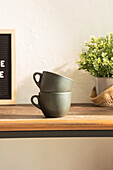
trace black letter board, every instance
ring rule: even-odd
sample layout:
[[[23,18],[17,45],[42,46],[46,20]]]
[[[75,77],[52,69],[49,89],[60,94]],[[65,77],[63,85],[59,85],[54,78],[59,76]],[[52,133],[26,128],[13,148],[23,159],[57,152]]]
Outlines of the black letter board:
[[[14,30],[0,30],[0,104],[15,104],[16,102],[16,70],[15,63],[16,65],[15,58],[15,37]]]

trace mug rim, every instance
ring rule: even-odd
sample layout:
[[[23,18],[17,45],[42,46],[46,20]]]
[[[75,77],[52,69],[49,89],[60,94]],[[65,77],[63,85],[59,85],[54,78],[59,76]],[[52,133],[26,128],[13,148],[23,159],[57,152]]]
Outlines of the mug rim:
[[[72,94],[72,92],[41,92],[43,91],[39,92],[39,96],[41,93],[46,94]]]
[[[71,80],[73,83],[74,81],[74,80],[70,78],[63,75],[58,74],[53,72],[45,71],[43,71],[43,73],[47,73],[51,74],[65,78]]]

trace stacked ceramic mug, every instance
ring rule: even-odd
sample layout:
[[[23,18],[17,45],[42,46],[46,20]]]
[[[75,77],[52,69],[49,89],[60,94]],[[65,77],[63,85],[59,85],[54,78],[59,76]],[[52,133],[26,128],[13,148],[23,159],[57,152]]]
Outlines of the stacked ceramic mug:
[[[33,78],[36,84],[40,89],[40,91],[39,95],[35,95],[31,97],[31,101],[33,105],[42,110],[42,111],[46,117],[61,117],[65,116],[65,115],[68,111],[70,107],[71,101],[71,92],[72,86],[74,82],[73,80],[67,77],[66,77],[50,72],[45,71],[42,73],[37,72],[33,74]],[[37,105],[34,101],[34,98],[37,98],[38,102],[38,104]],[[36,76],[39,75],[40,77],[38,82]]]

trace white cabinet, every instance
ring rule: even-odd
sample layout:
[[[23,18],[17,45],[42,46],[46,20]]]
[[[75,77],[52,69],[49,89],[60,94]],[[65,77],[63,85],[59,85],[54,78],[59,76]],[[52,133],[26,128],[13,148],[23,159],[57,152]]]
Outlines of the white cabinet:
[[[0,139],[0,170],[113,170],[113,138],[33,138],[19,139],[15,138],[13,139]]]

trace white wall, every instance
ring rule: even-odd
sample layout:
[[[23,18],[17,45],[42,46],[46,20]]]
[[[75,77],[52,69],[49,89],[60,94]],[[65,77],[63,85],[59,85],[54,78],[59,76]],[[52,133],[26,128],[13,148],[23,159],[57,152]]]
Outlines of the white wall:
[[[18,92],[17,95],[18,103],[29,103],[31,95],[38,93],[38,89],[32,79],[32,74],[37,71],[41,72],[44,70],[52,71],[58,73],[68,76],[74,79],[75,81],[73,88],[72,102],[89,102],[89,95],[94,83],[93,77],[86,73],[78,71],[75,63],[81,50],[84,41],[89,39],[90,35],[98,36],[105,35],[113,30],[113,0],[23,0],[5,0],[0,3],[0,29],[9,28],[16,28],[16,38],[17,60],[17,88]]]

